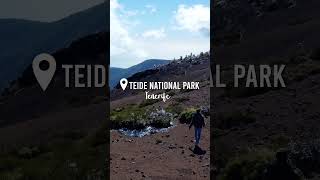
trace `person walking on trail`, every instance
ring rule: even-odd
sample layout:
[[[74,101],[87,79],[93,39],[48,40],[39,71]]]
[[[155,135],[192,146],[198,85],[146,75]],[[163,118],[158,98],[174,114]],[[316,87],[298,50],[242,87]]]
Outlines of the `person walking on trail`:
[[[192,126],[194,126],[195,134],[195,144],[197,147],[200,141],[202,128],[205,126],[204,118],[200,112],[200,109],[199,109],[193,114],[191,122],[189,126],[189,128],[190,130]]]

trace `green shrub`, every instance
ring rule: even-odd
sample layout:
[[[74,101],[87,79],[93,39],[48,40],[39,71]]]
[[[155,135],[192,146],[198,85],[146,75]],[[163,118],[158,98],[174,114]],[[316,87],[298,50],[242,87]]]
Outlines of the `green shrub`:
[[[166,109],[167,111],[172,113],[176,115],[178,115],[183,112],[183,108],[180,104],[175,102],[175,103],[170,104]]]
[[[271,137],[271,141],[272,143],[270,148],[274,149],[275,150],[276,150],[287,147],[290,141],[290,140],[287,136],[281,135],[276,135]]]
[[[229,161],[226,166],[223,170],[221,174],[217,179],[220,180],[258,180],[263,179],[264,175],[264,173],[269,166],[272,162],[274,158],[274,152],[272,152],[268,150],[262,150],[255,152],[251,152],[247,154],[237,157],[232,160]]]
[[[189,108],[187,109],[180,114],[179,122],[183,124],[187,124],[191,123],[191,122],[193,115],[196,111],[196,109],[194,108]]]
[[[150,126],[157,128],[166,128],[171,126],[171,122],[173,121],[173,114],[164,110],[157,110],[154,112],[150,112],[150,114],[148,116],[148,120],[147,125]]]
[[[147,126],[150,126],[158,128],[164,128],[172,126],[170,125],[171,121],[173,121],[173,114],[164,110],[157,110],[153,111],[135,106],[127,106],[127,107],[123,109],[120,111],[115,111],[111,112],[111,116],[110,118],[111,122],[110,127],[111,125],[111,129],[118,129],[125,128],[133,130],[134,129],[143,129]]]
[[[123,109],[120,111],[112,111],[110,115],[112,116],[110,116],[111,124],[110,122],[111,129],[127,128],[130,129],[140,129],[145,127],[145,122],[147,118],[146,110],[143,108],[138,107],[134,106],[127,106],[127,107]]]

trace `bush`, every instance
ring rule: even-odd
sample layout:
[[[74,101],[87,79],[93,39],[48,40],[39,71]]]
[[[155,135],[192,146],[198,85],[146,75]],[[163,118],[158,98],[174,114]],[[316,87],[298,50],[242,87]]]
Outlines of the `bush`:
[[[179,115],[182,111],[183,113],[183,107],[178,103],[174,103],[172,104],[171,104],[166,108],[168,112],[170,112],[176,115]]]
[[[282,148],[283,148],[287,147],[290,141],[289,137],[288,137],[284,135],[277,135],[273,136],[270,138],[272,143],[270,148],[271,148],[275,150]]]
[[[152,111],[134,106],[129,106],[119,111],[113,111],[111,114],[111,129],[118,129],[125,128],[131,130],[140,130],[145,128],[148,126],[150,126],[158,128],[163,128],[170,127],[173,120],[174,115],[173,114],[162,109],[163,110],[158,110]]]
[[[118,129],[122,128],[135,129],[143,129],[145,126],[145,122],[147,118],[147,116],[146,112],[144,108],[140,108],[135,106],[127,106],[127,107],[118,111],[115,111],[111,112],[111,118],[110,116],[111,124],[110,122],[111,129]]]
[[[173,114],[165,111],[165,110],[161,109],[163,110],[156,110],[155,112],[151,112],[148,117],[149,122],[147,124],[153,127],[158,128],[166,128],[171,126],[171,122],[173,121]]]
[[[193,115],[196,111],[196,109],[194,108],[190,108],[186,110],[181,113],[179,120],[180,123],[185,124],[190,124],[192,120]]]
[[[228,162],[222,173],[217,179],[220,180],[258,180],[263,179],[265,171],[266,171],[270,164],[271,164],[274,157],[274,153],[270,151],[266,150],[261,150],[256,152],[252,152],[248,154],[242,155]]]

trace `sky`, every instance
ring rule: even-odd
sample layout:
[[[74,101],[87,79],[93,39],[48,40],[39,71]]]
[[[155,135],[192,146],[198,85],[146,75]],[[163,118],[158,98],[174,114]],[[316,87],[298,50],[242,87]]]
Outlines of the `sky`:
[[[210,0],[122,0],[110,0],[110,49],[111,67],[117,67],[126,68],[148,59],[166,59],[171,60],[192,53],[197,54],[203,51],[209,51],[210,45]]]
[[[102,3],[106,0],[1,0],[0,9],[0,18],[2,19],[6,18],[23,19],[39,21],[46,22],[50,22],[58,20],[75,13],[89,8]]]

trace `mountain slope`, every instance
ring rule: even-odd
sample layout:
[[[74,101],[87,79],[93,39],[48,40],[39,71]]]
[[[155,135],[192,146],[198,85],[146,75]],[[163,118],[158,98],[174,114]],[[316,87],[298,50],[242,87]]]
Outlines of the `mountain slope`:
[[[247,88],[243,87],[213,88],[212,101],[215,105],[211,132],[214,140],[211,146],[214,153],[212,159],[214,163],[212,167],[211,174],[214,179],[317,179],[319,173],[318,168],[320,163],[316,158],[319,153],[319,133],[315,127],[319,127],[319,74],[320,70],[318,33],[320,29],[320,14],[318,10],[320,6],[320,2],[316,0],[305,1],[301,0],[264,0],[258,1],[254,0],[246,1],[234,0],[217,3],[213,12],[215,37],[214,58],[216,64],[220,64],[224,70],[220,78],[227,84],[233,84],[233,64],[265,64],[269,65],[280,64],[286,65],[283,75],[287,88]],[[286,6],[280,3],[292,2],[294,4]],[[270,7],[268,3],[274,4]]]
[[[0,177],[5,178],[14,176],[18,173],[19,178],[26,179],[79,179],[79,177],[87,177],[90,179],[106,179],[105,161],[108,155],[107,150],[107,146],[106,119],[106,109],[108,109],[107,88],[83,88],[65,87],[65,73],[61,66],[63,64],[88,64],[93,65],[98,64],[107,66],[107,53],[109,38],[109,32],[100,32],[84,37],[72,42],[69,46],[52,53],[56,60],[57,65],[57,69],[53,78],[47,90],[44,93],[36,80],[33,73],[31,63],[27,66],[20,77],[10,83],[10,86],[0,98],[0,147],[0,160],[5,167],[12,165],[10,169],[0,169]],[[75,164],[79,170],[75,171],[69,168],[69,164]],[[7,157],[14,160],[6,161]]]
[[[126,69],[120,68],[111,67],[110,70],[110,79],[109,84],[111,88],[115,87],[119,82],[120,79],[123,78],[127,78],[136,73],[150,69],[154,68],[155,67],[168,64],[171,61],[159,59],[148,59],[150,60],[145,60],[145,61],[141,63]]]
[[[320,15],[318,9],[320,2],[316,0],[305,1],[301,0],[262,0],[258,4],[256,0],[245,1],[235,0],[233,1],[221,1],[225,3],[215,2],[212,14],[214,24],[212,28],[214,32],[214,42],[215,58],[218,63],[225,64],[230,64],[241,59],[257,62],[262,57],[285,56],[295,51],[299,51],[301,47],[311,49],[319,47],[317,39],[320,28]]]
[[[128,78],[129,82],[160,82],[164,81],[179,82],[186,82],[194,81],[199,82],[200,89],[196,90],[131,90],[127,88],[124,92],[118,84],[111,92],[111,108],[110,121],[112,129],[125,128],[133,128],[137,131],[148,123],[148,118],[139,118],[151,112],[157,112],[158,109],[162,112],[169,112],[174,114],[174,119],[171,120],[174,125],[166,131],[155,133],[141,137],[131,137],[115,130],[111,131],[111,142],[110,150],[111,166],[110,171],[111,175],[111,179],[141,179],[141,176],[147,179],[192,179],[207,180],[209,176],[210,148],[210,117],[205,118],[206,126],[202,132],[200,147],[207,152],[198,155],[193,153],[193,129],[189,130],[188,125],[180,123],[179,118],[186,112],[190,112],[190,109],[203,107],[204,109],[209,108],[209,99],[210,93],[209,89],[210,69],[210,63],[209,52],[203,55],[188,57],[182,60],[172,60],[169,64],[137,73]],[[151,94],[156,94],[165,93],[172,97],[164,103],[162,100],[146,100],[145,91],[147,91]],[[165,118],[158,114],[157,117],[162,117],[161,122],[149,124],[154,127],[165,126]],[[152,165],[157,163],[157,167]],[[121,119],[116,118],[121,116]]]
[[[0,47],[0,90],[4,87],[6,87],[8,82],[17,78],[37,54],[45,52],[51,53],[61,48],[68,46],[72,41],[87,35],[101,31],[107,30],[108,19],[107,16],[108,10],[106,4],[98,5],[82,12],[77,13],[58,21],[50,23],[38,22],[34,21],[11,19],[0,19],[0,40],[1,38]]]

